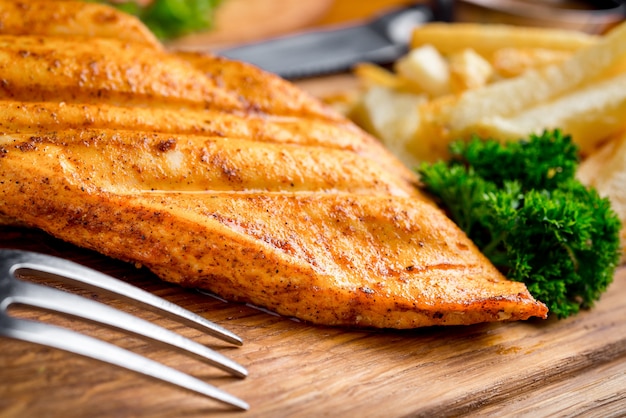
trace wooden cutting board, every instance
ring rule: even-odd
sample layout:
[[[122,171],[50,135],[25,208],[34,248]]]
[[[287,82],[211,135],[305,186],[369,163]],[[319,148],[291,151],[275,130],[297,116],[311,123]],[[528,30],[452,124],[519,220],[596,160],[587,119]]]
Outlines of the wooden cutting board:
[[[111,330],[23,308],[12,310],[13,315],[47,321],[95,336],[187,372],[248,401],[252,408],[235,416],[255,417],[344,417],[456,416],[465,414],[534,416],[579,414],[583,415],[616,416],[626,412],[626,269],[619,270],[609,290],[593,309],[566,320],[547,319],[524,322],[451,327],[436,327],[405,331],[356,330],[315,326],[267,313],[250,306],[223,302],[194,290],[184,289],[160,281],[148,271],[69,245],[38,231],[0,226],[0,247],[22,248],[68,258],[123,279],[193,311],[238,333],[245,341],[243,347],[230,347],[198,332],[116,300],[86,292],[79,293],[150,320],[214,348],[250,369],[247,379],[232,378],[195,360]],[[0,337],[0,417],[207,417],[234,416],[234,412],[220,404],[118,368],[53,349]]]

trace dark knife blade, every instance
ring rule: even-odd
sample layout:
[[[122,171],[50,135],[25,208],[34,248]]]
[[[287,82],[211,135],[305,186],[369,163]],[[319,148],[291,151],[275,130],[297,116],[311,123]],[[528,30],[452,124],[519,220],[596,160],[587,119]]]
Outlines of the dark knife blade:
[[[358,62],[369,62],[383,64],[393,62],[408,51],[410,36],[412,29],[433,19],[433,9],[424,5],[417,5],[394,10],[364,24],[306,32],[217,51],[217,53],[228,58],[248,62],[288,79],[294,79],[346,71],[350,70]]]

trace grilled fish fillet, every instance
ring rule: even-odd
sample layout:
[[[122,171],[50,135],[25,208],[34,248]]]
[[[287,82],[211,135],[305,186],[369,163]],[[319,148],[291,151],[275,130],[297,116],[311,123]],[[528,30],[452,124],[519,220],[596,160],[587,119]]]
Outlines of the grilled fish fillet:
[[[251,66],[208,55],[169,52],[155,42],[138,23],[105,7],[84,3],[62,2],[64,13],[57,14],[47,1],[0,1],[0,121],[0,216],[4,219],[36,227],[66,241],[149,268],[165,281],[207,289],[232,301],[244,301],[311,322],[330,325],[405,328],[525,319],[546,316],[547,307],[532,298],[523,284],[506,280],[471,242],[416,186],[416,176],[373,138],[286,81]],[[115,16],[104,20],[133,29],[118,35],[94,16],[101,12]]]

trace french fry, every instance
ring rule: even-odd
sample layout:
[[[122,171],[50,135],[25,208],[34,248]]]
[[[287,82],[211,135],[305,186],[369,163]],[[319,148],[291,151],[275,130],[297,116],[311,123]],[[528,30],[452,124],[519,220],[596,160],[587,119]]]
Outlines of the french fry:
[[[572,52],[568,51],[557,50],[541,48],[510,48],[502,48],[494,52],[491,59],[491,64],[495,73],[502,77],[507,78],[518,76],[531,69],[555,64],[559,64],[571,57]]]
[[[579,147],[582,155],[589,155],[598,145],[602,141],[613,133],[620,130],[625,124],[626,106],[626,73],[618,76],[592,84],[562,96],[552,101],[545,102],[509,117],[491,116],[486,117],[474,127],[473,131],[480,136],[498,138],[504,140],[517,140],[526,136],[530,133],[540,133],[546,129],[550,130],[558,128],[572,137]]]
[[[573,52],[592,45],[600,39],[598,35],[593,35],[567,30],[547,28],[536,28],[502,25],[471,23],[441,23],[437,22],[420,26],[412,32],[411,48],[416,48],[428,44],[432,45],[444,55],[448,55],[467,48],[473,48],[481,55],[489,59],[498,50],[506,47],[539,48]]]
[[[445,59],[436,49],[429,45],[424,45],[411,51],[404,57],[397,61],[395,67],[397,73],[404,78],[418,86],[420,90],[428,94],[432,97],[436,97],[449,93],[450,74],[448,65]]]
[[[450,79],[450,89],[453,93],[457,93],[472,89],[478,88],[487,85],[494,74],[494,70],[490,63],[472,49],[466,49],[454,54],[449,57]]]
[[[358,63],[353,70],[354,75],[367,87],[376,86],[381,86],[389,88],[398,88],[401,86],[402,82],[396,74],[375,64],[369,63]]]
[[[437,154],[428,157],[445,157],[447,145],[454,138],[465,138],[477,132],[479,126],[484,126],[485,119],[497,117],[509,118],[540,104],[554,100],[558,97],[582,86],[586,82],[596,79],[626,55],[626,22],[614,29],[593,45],[578,51],[569,59],[560,64],[529,71],[520,76],[491,84],[483,88],[467,91],[451,100],[447,99],[439,103],[430,103],[420,109],[422,122],[415,140],[436,142],[428,148]],[[592,125],[594,121],[588,117],[586,122]],[[596,114],[597,118],[603,118],[601,114]]]
[[[414,135],[419,124],[419,114],[416,107],[427,100],[427,96],[398,92],[387,87],[377,86],[367,90],[350,114],[350,118],[369,132],[381,139],[389,149],[393,152],[409,167],[415,166],[418,162],[412,153],[404,147]]]
[[[577,176],[584,184],[594,187],[601,196],[608,197],[611,202],[612,207],[619,216],[623,226],[621,230],[620,236],[622,243],[622,252],[621,263],[626,262],[626,130],[623,130],[614,136],[598,150],[582,162],[577,172]]]

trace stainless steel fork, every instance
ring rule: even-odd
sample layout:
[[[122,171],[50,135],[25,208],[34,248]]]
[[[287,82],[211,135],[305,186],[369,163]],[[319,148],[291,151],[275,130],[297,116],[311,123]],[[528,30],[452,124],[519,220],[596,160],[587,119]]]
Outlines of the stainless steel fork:
[[[208,397],[239,409],[247,410],[249,406],[246,402],[199,379],[117,346],[61,327],[11,316],[8,312],[8,307],[13,304],[21,304],[85,319],[157,342],[198,358],[235,376],[247,377],[247,370],[232,360],[207,347],[152,323],[109,306],[65,291],[23,280],[19,276],[52,279],[98,292],[103,292],[114,295],[198,329],[232,344],[241,345],[242,341],[237,335],[181,307],[122,281],[73,262],[55,257],[26,251],[0,249],[0,335],[11,338],[52,347],[70,352],[118,366]]]

